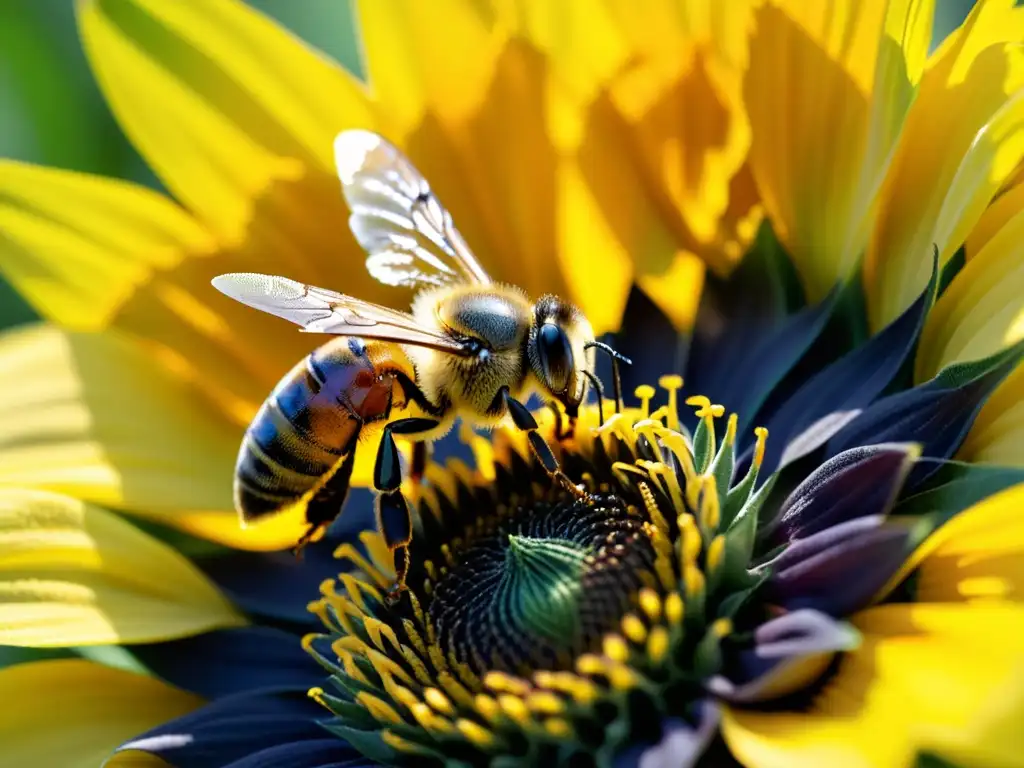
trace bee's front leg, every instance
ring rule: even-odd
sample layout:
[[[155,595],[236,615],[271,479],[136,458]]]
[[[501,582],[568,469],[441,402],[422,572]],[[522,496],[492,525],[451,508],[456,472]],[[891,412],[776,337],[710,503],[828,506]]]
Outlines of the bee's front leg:
[[[377,491],[376,515],[377,525],[388,549],[395,554],[397,590],[403,589],[408,563],[408,554],[406,549],[412,538],[412,518],[406,501],[401,492],[401,474],[400,455],[393,436],[397,434],[411,436],[430,432],[441,423],[433,418],[409,417],[395,420],[385,425],[379,446],[374,469],[374,486]]]
[[[503,388],[501,394],[514,424],[519,429],[526,432],[532,451],[545,470],[552,479],[559,483],[578,499],[585,499],[589,498],[588,494],[575,485],[562,470],[550,447],[538,431],[538,424],[533,416],[524,404],[511,396],[507,388]]]

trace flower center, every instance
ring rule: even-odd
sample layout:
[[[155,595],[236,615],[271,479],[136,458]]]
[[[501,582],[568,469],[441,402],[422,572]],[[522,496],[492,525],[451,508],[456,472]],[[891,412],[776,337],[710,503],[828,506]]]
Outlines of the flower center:
[[[457,565],[439,580],[427,609],[435,621],[441,650],[465,659],[478,675],[490,670],[515,671],[526,665],[540,669],[566,668],[581,649],[594,647],[605,633],[614,627],[640,584],[638,575],[648,569],[655,555],[642,529],[642,521],[630,515],[625,502],[607,494],[588,501],[538,502],[513,508],[506,516],[498,516],[459,553]]]
[[[553,444],[565,473],[587,491],[579,500],[552,482],[533,460],[521,433],[496,430],[491,442],[477,436],[478,472],[458,462],[428,466],[425,484],[411,489],[416,531],[408,548],[389,553],[378,533],[362,534],[363,551],[346,544],[337,552],[360,570],[323,585],[324,596],[309,606],[323,620],[327,634],[306,638],[305,645],[330,672],[334,690],[310,692],[337,716],[331,728],[378,762],[401,763],[411,756],[485,765],[496,752],[535,764],[598,763],[630,743],[658,740],[664,716],[693,723],[701,710],[705,682],[721,669],[728,639],[757,579],[748,572],[762,493],[755,489],[766,433],[760,429],[749,472],[733,485],[736,418],[731,416],[719,446],[714,421],[724,410],[702,397],[689,399],[701,421],[692,436],[682,429],[675,408],[679,377],[664,377],[660,383],[669,391],[668,405],[650,412],[653,387],[639,387],[640,408],[599,418],[594,409],[584,413],[572,440]],[[393,593],[397,561],[407,588]]]

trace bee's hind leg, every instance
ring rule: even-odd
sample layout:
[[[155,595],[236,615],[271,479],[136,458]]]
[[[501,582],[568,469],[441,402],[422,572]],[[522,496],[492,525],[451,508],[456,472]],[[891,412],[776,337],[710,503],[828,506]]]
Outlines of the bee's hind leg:
[[[396,591],[403,589],[408,562],[408,555],[406,549],[412,538],[412,518],[406,501],[400,490],[402,477],[399,452],[393,434],[412,435],[429,432],[441,423],[431,418],[409,417],[395,420],[384,426],[374,468],[374,486],[377,491],[376,514],[377,525],[386,545],[395,555]]]
[[[554,481],[559,483],[575,497],[581,499],[589,498],[587,494],[574,484],[562,470],[550,447],[538,431],[538,425],[535,419],[525,405],[511,396],[507,389],[502,389],[502,396],[513,422],[517,428],[526,433],[532,450],[537,459],[548,474]]]

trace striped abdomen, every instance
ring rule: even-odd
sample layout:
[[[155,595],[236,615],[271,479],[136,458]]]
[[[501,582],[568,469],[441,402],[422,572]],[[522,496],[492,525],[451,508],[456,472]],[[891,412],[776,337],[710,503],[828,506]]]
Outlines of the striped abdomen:
[[[348,488],[359,431],[364,423],[386,418],[390,408],[394,379],[387,370],[382,371],[371,362],[365,344],[358,339],[336,338],[318,348],[286,374],[260,408],[244,437],[237,461],[235,479],[235,505],[246,522],[277,512],[315,491],[307,501],[306,519],[313,526],[326,525],[340,513]]]

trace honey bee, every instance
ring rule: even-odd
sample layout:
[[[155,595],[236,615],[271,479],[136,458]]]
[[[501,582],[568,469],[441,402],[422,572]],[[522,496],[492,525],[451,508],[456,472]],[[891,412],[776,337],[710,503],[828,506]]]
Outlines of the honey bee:
[[[247,429],[239,452],[234,479],[234,503],[245,524],[301,504],[309,527],[297,548],[314,539],[340,514],[347,495],[359,438],[382,429],[374,472],[377,524],[389,548],[404,555],[412,536],[412,519],[400,492],[401,470],[394,434],[414,441],[413,474],[422,473],[427,443],[445,434],[458,416],[476,426],[493,426],[506,419],[528,433],[530,445],[547,472],[574,493],[583,493],[567,480],[523,401],[533,391],[560,403],[572,428],[589,384],[602,393],[593,369],[595,348],[627,362],[609,347],[596,341],[590,324],[580,309],[551,294],[532,303],[521,289],[493,282],[477,261],[426,180],[396,148],[374,132],[345,131],[334,142],[336,162],[354,236],[367,253],[366,266],[373,277],[387,285],[419,287],[410,314],[281,277],[247,273],[224,274],[212,280],[215,288],[240,302],[299,324],[303,331],[335,335],[297,364],[274,388]],[[396,557],[399,586],[404,580],[404,558]]]

